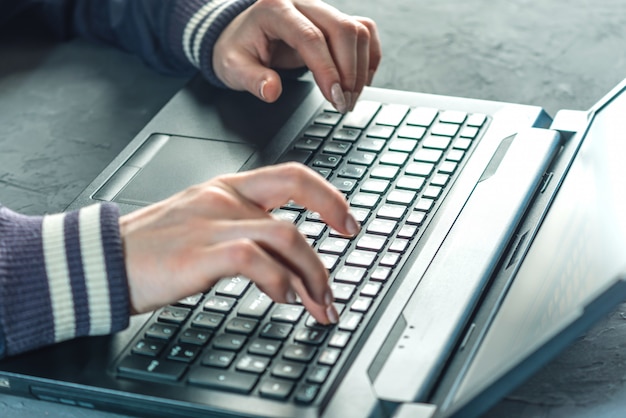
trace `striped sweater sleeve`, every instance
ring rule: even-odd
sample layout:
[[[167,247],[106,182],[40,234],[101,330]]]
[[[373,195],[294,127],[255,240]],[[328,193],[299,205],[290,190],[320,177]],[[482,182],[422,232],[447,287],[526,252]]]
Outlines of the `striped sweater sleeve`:
[[[217,86],[226,87],[215,75],[212,64],[213,47],[223,29],[240,13],[257,0],[110,0],[106,1],[74,0],[71,15],[71,25],[61,24],[56,27],[71,27],[74,34],[111,44],[140,56],[148,65],[164,73],[187,75],[199,70],[209,82]],[[47,13],[48,17],[58,21],[64,19],[58,10],[54,13]]]
[[[129,320],[129,303],[128,288],[118,223],[119,213],[117,207],[111,204],[97,204],[76,211],[40,217],[31,217],[17,214],[0,205],[0,357],[11,355],[80,336],[109,334],[126,328]]]

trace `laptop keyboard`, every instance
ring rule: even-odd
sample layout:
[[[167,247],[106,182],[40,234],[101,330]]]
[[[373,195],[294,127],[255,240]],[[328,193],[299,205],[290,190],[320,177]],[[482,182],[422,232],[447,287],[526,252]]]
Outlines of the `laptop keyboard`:
[[[328,270],[340,320],[337,325],[325,326],[317,323],[300,304],[276,304],[245,277],[223,278],[207,293],[192,296],[157,311],[132,342],[117,367],[117,377],[161,382],[177,385],[191,385],[302,404],[310,404],[320,401],[341,373],[357,343],[425,228],[432,214],[440,204],[488,121],[486,115],[366,101],[360,101],[353,112],[343,116],[329,106],[323,108],[280,161],[298,161],[308,165],[333,184],[347,196],[352,212],[363,227],[358,237],[348,238],[327,227],[317,214],[291,203],[273,211],[275,217],[293,222],[317,252]]]

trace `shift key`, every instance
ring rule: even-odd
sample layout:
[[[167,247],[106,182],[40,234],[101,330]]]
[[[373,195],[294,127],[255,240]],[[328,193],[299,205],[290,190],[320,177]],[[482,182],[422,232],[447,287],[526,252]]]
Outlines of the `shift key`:
[[[255,286],[253,285],[241,301],[238,311],[238,315],[256,318],[260,318],[264,316],[272,305],[273,303],[269,296],[262,292]]]

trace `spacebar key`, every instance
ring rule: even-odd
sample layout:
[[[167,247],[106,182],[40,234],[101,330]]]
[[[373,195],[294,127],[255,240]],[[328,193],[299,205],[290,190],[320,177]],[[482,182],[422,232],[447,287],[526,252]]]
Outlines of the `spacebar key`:
[[[249,393],[257,383],[258,376],[253,374],[233,372],[210,368],[200,368],[194,370],[189,373],[188,380],[190,384],[202,386],[210,388],[231,391],[241,393]]]

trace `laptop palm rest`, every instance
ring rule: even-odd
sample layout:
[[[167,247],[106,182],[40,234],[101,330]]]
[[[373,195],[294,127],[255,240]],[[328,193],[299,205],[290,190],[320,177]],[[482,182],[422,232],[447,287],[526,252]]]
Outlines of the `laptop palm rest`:
[[[94,199],[143,206],[162,200],[189,186],[200,183],[221,174],[236,172],[247,162],[256,151],[254,147],[243,143],[156,134],[149,137],[124,165],[95,193]]]

